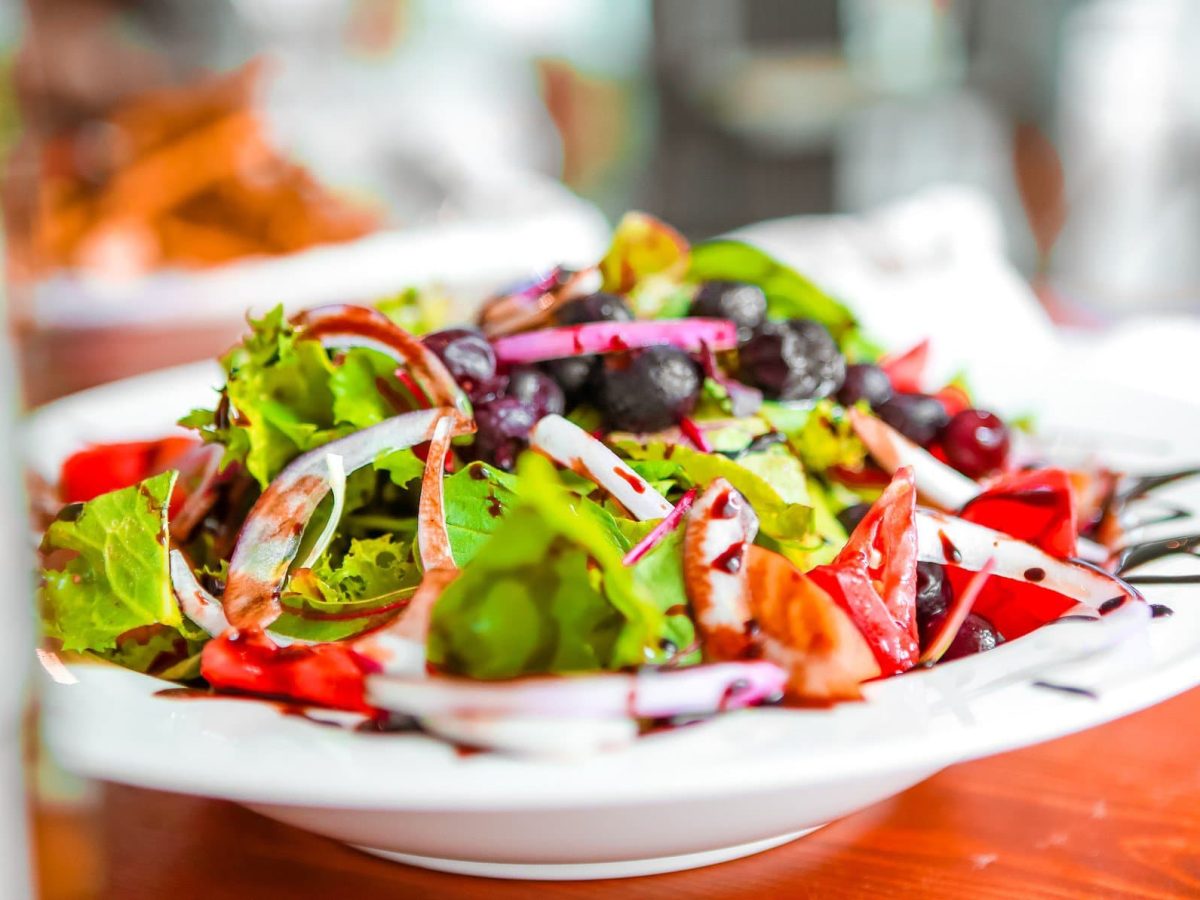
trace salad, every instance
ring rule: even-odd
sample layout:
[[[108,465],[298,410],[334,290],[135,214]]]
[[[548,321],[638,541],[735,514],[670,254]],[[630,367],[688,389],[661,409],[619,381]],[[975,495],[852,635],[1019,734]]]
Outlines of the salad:
[[[584,271],[560,269],[489,299],[473,327],[442,328],[436,305],[414,291],[372,307],[343,305],[253,319],[245,339],[221,358],[226,380],[211,404],[180,419],[192,436],[88,447],[62,465],[59,510],[42,536],[39,605],[45,640],[62,654],[84,654],[221,695],[247,695],[411,725],[469,744],[521,749],[525,737],[590,746],[622,742],[647,728],[769,703],[820,705],[861,699],[864,683],[993,649],[1061,618],[1160,614],[1122,574],[1154,554],[1118,557],[1124,503],[1184,472],[1136,482],[1104,469],[1067,470],[1035,462],[1011,424],[976,406],[964,381],[932,386],[925,375],[926,345],[890,355],[875,345],[842,303],[754,247],[725,239],[694,246],[650,215],[631,213],[623,219],[603,260]]]

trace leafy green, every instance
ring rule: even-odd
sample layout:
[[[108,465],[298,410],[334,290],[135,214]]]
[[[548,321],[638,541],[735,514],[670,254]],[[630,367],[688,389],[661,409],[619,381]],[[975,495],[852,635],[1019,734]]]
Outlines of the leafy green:
[[[688,277],[694,281],[729,280],[750,283],[759,286],[767,297],[769,317],[776,319],[802,318],[815,320],[826,326],[840,342],[857,329],[855,319],[845,306],[791,268],[779,262],[756,247],[735,240],[715,240],[692,247]]]
[[[411,287],[399,293],[377,301],[374,306],[392,321],[412,334],[419,335],[444,328],[449,323],[452,310],[452,302],[449,297],[434,290],[424,290]]]
[[[599,506],[566,490],[549,462],[531,453],[521,458],[516,483],[517,505],[502,518],[457,580],[446,589],[434,610],[429,645],[430,660],[454,673],[481,678],[504,678],[522,674],[610,669],[644,663],[648,655],[658,653],[657,641],[662,629],[662,614],[622,561],[625,546],[612,518]]]
[[[665,616],[659,644],[666,653],[683,653],[676,661],[676,665],[691,665],[701,662],[701,655],[698,649],[687,650],[695,643],[697,635],[688,604],[683,572],[683,543],[685,530],[682,526],[675,529],[633,566],[633,578],[653,600]],[[640,522],[624,519],[618,522],[631,544],[638,542],[649,533],[658,521]]]
[[[759,416],[768,422],[773,428],[786,436],[793,450],[797,452],[808,470],[819,472],[837,466],[853,469],[860,469],[866,457],[866,449],[855,433],[844,410],[829,400],[822,400],[815,404],[802,406],[766,401],[759,412]]]
[[[187,637],[179,629],[165,625],[150,625],[140,627],[119,636],[115,648],[97,653],[102,658],[126,668],[172,680],[190,680],[199,677],[199,654],[208,635],[199,632],[199,637]]]
[[[405,448],[381,454],[374,462],[374,468],[387,473],[394,484],[402,488],[421,478],[424,472],[425,464],[419,459],[411,448]]]
[[[182,617],[172,590],[168,566],[167,507],[177,475],[174,471],[157,475],[137,485],[100,496],[72,509],[72,516],[54,521],[45,532],[41,549],[47,564],[41,575],[39,598],[43,629],[48,636],[60,640],[64,649],[105,653],[118,651],[118,638],[135,630],[159,625],[171,627],[177,637],[184,631],[194,634]],[[128,647],[123,650],[134,665],[147,665],[151,656]]]
[[[619,441],[618,448],[633,460],[668,461],[676,466],[675,478],[683,487],[698,486],[703,489],[719,476],[725,478],[742,494],[753,507],[759,518],[762,530],[769,535],[786,539],[799,539],[808,534],[811,521],[811,510],[805,503],[788,501],[773,484],[751,468],[720,454],[707,454],[679,444],[671,445],[661,442],[652,442],[644,445],[634,441]]]
[[[179,423],[198,430],[205,441],[220,443],[225,449],[222,464],[243,463],[263,488],[296,456],[353,431],[373,425],[395,412],[389,398],[404,396],[403,388],[394,377],[395,363],[384,354],[365,348],[352,348],[340,354],[336,363],[318,341],[301,339],[284,317],[282,307],[277,307],[262,318],[250,321],[251,330],[242,343],[221,358],[227,377],[223,402],[214,410],[194,410]]]
[[[473,462],[444,481],[444,500],[447,530],[454,559],[459,568],[468,565],[501,525],[508,510],[517,504],[517,477],[481,462]]]
[[[399,543],[392,534],[375,538],[352,540],[345,555],[335,560],[331,554],[324,555],[311,570],[300,569],[293,574],[282,597],[284,612],[274,624],[272,629],[289,636],[322,641],[339,640],[380,624],[397,612],[415,591],[422,575],[413,557],[411,543]]]

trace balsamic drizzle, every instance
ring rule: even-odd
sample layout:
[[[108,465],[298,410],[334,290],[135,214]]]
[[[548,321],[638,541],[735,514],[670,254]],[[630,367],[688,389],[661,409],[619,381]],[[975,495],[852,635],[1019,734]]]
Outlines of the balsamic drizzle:
[[[1117,492],[1114,499],[1121,504],[1137,499],[1158,488],[1182,479],[1200,475],[1200,467],[1191,467],[1164,473],[1137,477],[1130,485]]]
[[[1116,572],[1121,574],[1167,556],[1185,554],[1200,557],[1200,533],[1182,536],[1148,541],[1128,546],[1121,551],[1117,561]]]
[[[1098,693],[1086,688],[1038,680],[1030,683],[1034,687],[1056,691],[1095,700],[1099,699]]]

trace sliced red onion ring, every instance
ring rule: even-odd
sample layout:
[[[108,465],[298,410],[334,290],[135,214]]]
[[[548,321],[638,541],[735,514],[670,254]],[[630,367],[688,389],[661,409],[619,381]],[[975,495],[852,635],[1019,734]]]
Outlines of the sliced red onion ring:
[[[624,566],[629,567],[635,564],[658,545],[665,537],[677,529],[683,520],[684,516],[691,507],[697,495],[697,488],[693,487],[686,492],[675,505],[671,513],[665,517],[639,542],[626,553],[622,561]]]
[[[599,440],[561,416],[549,415],[542,418],[531,432],[530,445],[552,459],[558,464],[590,479],[610,494],[628,510],[633,517],[642,521],[667,517],[672,512],[673,506]]]
[[[446,456],[450,450],[451,435],[454,419],[450,416],[442,416],[434,427],[427,456],[427,463],[423,474],[418,512],[418,547],[423,568],[426,572],[436,569],[455,569],[456,565],[452,555],[446,521],[443,483]]]
[[[686,318],[675,320],[651,320],[619,322],[597,322],[525,332],[499,338],[492,343],[497,359],[502,364],[513,365],[588,354],[604,354],[658,345],[672,345],[690,352],[700,352],[706,345],[715,350],[725,350],[737,347],[736,325],[727,319]]]
[[[202,521],[217,499],[217,485],[222,481],[221,462],[224,448],[215,444],[201,446],[194,452],[202,458],[199,479],[170,522],[170,532],[173,539],[179,542],[185,541],[197,525]],[[181,463],[181,479],[187,476],[183,474],[184,467]]]
[[[1081,560],[1060,560],[1032,545],[1012,538],[1000,532],[933,510],[918,509],[916,519],[918,538],[918,556],[921,561],[954,565],[970,571],[981,571],[994,558],[994,575],[1028,583],[1027,573],[1037,572],[1039,577],[1035,583],[1094,608],[1116,597],[1139,601],[1143,599],[1135,589],[1118,578]]]
[[[291,320],[308,337],[318,340],[327,347],[362,346],[383,352],[408,368],[412,377],[434,406],[449,406],[464,414],[470,411],[469,400],[439,358],[420,341],[378,311],[367,307],[342,304],[320,307],[300,313]]]
[[[919,494],[930,502],[945,510],[958,510],[983,490],[978,483],[940,461],[878,418],[851,407],[848,412],[852,426],[876,462],[890,474],[905,466],[912,467]]]
[[[335,534],[343,512],[345,500],[346,476],[343,459],[338,454],[326,454],[325,460],[329,477],[329,488],[333,501],[329,516],[320,534],[300,564],[301,568],[311,568],[324,553]]]
[[[569,300],[598,291],[601,286],[601,277],[598,268],[593,266],[573,273],[559,284],[560,273],[557,269],[524,290],[487,300],[480,312],[479,321],[484,334],[490,339],[544,325],[550,321],[554,313]]]
[[[744,561],[745,549],[754,541],[758,528],[758,519],[750,505],[728,481],[717,477],[699,498],[688,515],[685,535],[683,567],[685,587],[702,636],[706,658],[717,660],[744,659],[753,642],[752,619]]]
[[[471,715],[661,718],[683,715],[703,715],[755,705],[781,693],[787,677],[783,669],[770,662],[752,661],[711,664],[671,670],[644,669],[634,674],[616,673],[539,676],[492,682],[448,677],[410,678],[378,675],[367,678],[368,701],[374,706],[414,716]]]
[[[238,628],[266,628],[283,611],[278,597],[289,567],[298,550],[303,530],[318,505],[330,489],[326,457],[332,453],[342,457],[347,474],[369,464],[382,452],[406,448],[429,440],[439,419],[453,416],[453,435],[470,433],[475,423],[444,407],[401,414],[301,455],[287,466],[262,493],[244,522],[233,552],[223,605],[230,623]]]
[[[214,638],[226,632],[230,627],[220,602],[200,585],[182,552],[178,550],[171,550],[169,556],[169,568],[173,591],[183,615]],[[277,646],[285,647],[295,643],[306,644],[311,643],[301,639],[287,637],[268,630],[266,634]]]
[[[555,716],[496,716],[472,714],[468,715],[439,715],[422,717],[421,725],[424,730],[460,745],[516,755],[567,759],[618,748],[634,741],[638,735],[638,723],[633,718],[612,716],[592,718]]]
[[[431,438],[419,501],[417,544],[424,572],[419,587],[399,617],[385,628],[364,637],[355,643],[356,651],[377,663],[388,674],[422,677],[426,670],[426,646],[433,609],[442,592],[458,575],[459,571],[453,558],[446,526],[443,483],[445,458],[449,450],[453,420],[449,415],[438,420]]]

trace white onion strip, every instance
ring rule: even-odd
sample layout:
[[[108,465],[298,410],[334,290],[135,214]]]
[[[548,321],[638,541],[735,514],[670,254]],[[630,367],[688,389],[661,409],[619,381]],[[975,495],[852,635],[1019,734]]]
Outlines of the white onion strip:
[[[670,514],[674,507],[602,442],[560,415],[548,415],[541,419],[530,434],[530,445],[562,466],[587,477],[614,497],[635,518],[642,521],[662,518]]]
[[[344,509],[346,485],[346,476],[343,458],[336,454],[326,454],[326,463],[329,475],[330,491],[332,502],[330,513],[321,533],[311,547],[303,560],[299,564],[301,568],[312,568],[323,554],[334,537]]]

